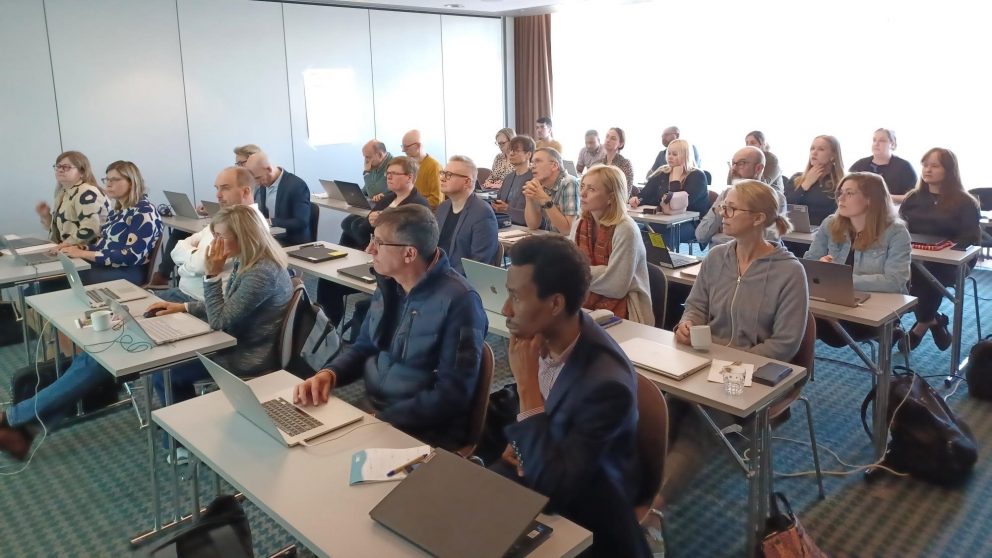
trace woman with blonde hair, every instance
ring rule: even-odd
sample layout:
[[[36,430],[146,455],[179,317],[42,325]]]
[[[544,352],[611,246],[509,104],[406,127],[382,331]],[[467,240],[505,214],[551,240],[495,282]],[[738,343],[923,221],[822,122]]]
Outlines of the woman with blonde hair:
[[[135,164],[129,161],[118,160],[106,168],[106,176],[103,180],[108,198],[114,201],[114,207],[101,229],[98,241],[89,246],[69,245],[61,248],[61,252],[72,258],[80,258],[95,264],[92,268],[79,273],[85,284],[91,284],[120,279],[124,279],[141,286],[146,280],[148,266],[153,264],[154,251],[162,236],[163,226],[156,207],[147,198],[143,177]]]
[[[660,206],[667,195],[672,192],[685,191],[688,195],[688,210],[705,214],[710,208],[707,180],[703,172],[695,168],[691,144],[685,139],[677,139],[670,142],[666,151],[667,164],[663,165],[650,175],[645,187],[636,195],[629,199],[630,206],[635,208],[642,205]],[[660,231],[665,237],[666,243],[674,249],[682,242],[691,242],[695,237],[695,222],[682,224],[677,229],[666,227]],[[674,235],[680,231],[679,237]]]
[[[835,195],[837,187],[845,173],[839,142],[834,136],[820,135],[815,137],[810,147],[808,163],[804,171],[794,176],[785,188],[785,194],[788,205],[802,205],[808,208],[809,217],[811,225],[820,225],[824,219],[835,211],[837,206]]]
[[[877,174],[868,172],[854,172],[841,179],[836,196],[838,207],[836,213],[826,218],[816,232],[812,244],[803,258],[848,265],[853,267],[854,288],[859,291],[901,293],[907,293],[910,276],[910,257],[912,249],[909,232],[896,214],[885,180]],[[845,340],[828,321],[818,319],[817,333],[819,338],[831,346],[840,347],[845,346]],[[837,322],[855,338],[873,338],[878,329],[845,322]]]
[[[109,210],[108,201],[103,191],[98,185],[88,158],[83,153],[76,151],[66,151],[57,156],[54,166],[57,185],[54,196],[54,211],[44,200],[36,205],[36,211],[45,229],[49,231],[50,239],[61,247],[72,245],[84,245],[96,242]]]
[[[582,213],[573,226],[569,237],[590,260],[592,281],[584,307],[591,310],[608,309],[619,317],[654,326],[647,266],[646,252],[638,226],[626,213],[627,182],[623,172],[616,167],[598,164],[586,171],[581,180],[580,194]]]
[[[509,163],[508,158],[510,150],[510,140],[517,136],[512,128],[503,128],[496,133],[495,140],[500,152],[496,156],[493,161],[491,169],[491,174],[482,186],[487,189],[497,189],[501,187],[504,178],[514,171],[514,167]]]
[[[885,181],[894,202],[901,203],[907,193],[916,186],[917,178],[915,171],[910,163],[894,154],[897,144],[895,132],[891,129],[879,128],[873,133],[871,149],[872,155],[856,161],[850,168],[850,172],[870,172],[880,175]]]

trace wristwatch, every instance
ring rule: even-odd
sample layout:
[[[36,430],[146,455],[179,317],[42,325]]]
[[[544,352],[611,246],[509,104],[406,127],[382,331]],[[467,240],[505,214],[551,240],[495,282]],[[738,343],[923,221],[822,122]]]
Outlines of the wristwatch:
[[[549,209],[553,207],[555,203],[551,200],[549,200],[545,202],[540,206],[544,209]]]

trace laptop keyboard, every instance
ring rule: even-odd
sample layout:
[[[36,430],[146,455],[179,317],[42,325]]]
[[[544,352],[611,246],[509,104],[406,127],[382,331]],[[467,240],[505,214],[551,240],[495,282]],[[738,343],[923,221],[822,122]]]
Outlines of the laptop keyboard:
[[[280,430],[292,437],[321,426],[324,424],[311,416],[299,410],[293,405],[282,398],[278,398],[263,403],[262,405],[269,416]]]
[[[88,289],[86,292],[89,297],[95,302],[101,303],[107,300],[118,300],[119,298],[113,291],[107,288],[96,288],[94,289]]]
[[[682,254],[675,252],[670,251],[669,256],[674,267],[678,267],[690,265],[697,263],[698,259],[692,256]]]
[[[158,342],[166,342],[178,339],[183,336],[183,332],[170,325],[166,320],[160,319],[147,319],[141,321],[141,326],[152,339]]]

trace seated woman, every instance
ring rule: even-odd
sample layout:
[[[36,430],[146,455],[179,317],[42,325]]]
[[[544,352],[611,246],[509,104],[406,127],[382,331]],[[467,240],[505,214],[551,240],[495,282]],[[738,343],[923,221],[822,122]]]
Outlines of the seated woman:
[[[804,171],[795,175],[785,187],[785,197],[789,205],[802,205],[807,207],[811,225],[820,225],[825,218],[834,213],[837,207],[835,193],[838,184],[845,174],[839,142],[833,136],[822,135],[815,137],[810,147],[808,163]]]
[[[894,202],[901,203],[907,193],[915,187],[917,180],[916,174],[910,163],[892,153],[896,148],[896,137],[894,131],[880,127],[873,135],[871,151],[873,155],[856,161],[850,168],[850,172],[870,172],[880,175],[885,181]]]
[[[835,214],[826,218],[816,232],[811,247],[803,257],[853,266],[855,291],[907,293],[910,273],[911,240],[906,226],[898,219],[884,179],[877,174],[865,172],[856,172],[848,175],[841,180],[837,193],[838,208]],[[833,347],[845,346],[844,339],[827,320],[817,319],[817,337]],[[877,328],[846,322],[838,322],[855,339],[876,337]]]
[[[666,193],[684,191],[688,194],[688,211],[699,212],[702,216],[710,207],[707,181],[703,172],[692,165],[694,165],[689,142],[683,139],[676,139],[669,143],[666,152],[667,163],[650,176],[644,188],[629,200],[630,206],[635,208],[642,205],[660,206]],[[692,242],[695,237],[695,224],[684,223],[677,228],[669,227],[659,227],[659,231],[664,235],[666,243],[674,249],[682,242]],[[674,235],[680,230],[679,239]]]
[[[376,220],[383,210],[392,207],[396,207],[410,203],[415,203],[429,207],[428,201],[416,190],[415,185],[419,166],[415,159],[402,156],[393,158],[388,165],[386,173],[387,185],[389,191],[375,202],[367,218],[354,220],[347,229],[342,231],[341,244],[350,248],[363,249],[369,244]]]
[[[906,223],[910,233],[937,236],[959,243],[977,245],[981,240],[979,203],[962,187],[957,158],[949,149],[932,148],[923,156],[921,178],[916,188],[908,193],[900,207],[900,215]],[[947,328],[949,321],[947,316],[937,312],[944,297],[914,265],[911,271],[910,294],[918,298],[918,303],[914,310],[917,321],[909,332],[910,348],[916,348],[929,329],[937,346],[942,352],[951,345],[951,335]],[[955,285],[957,268],[953,265],[924,262],[924,267],[945,286]]]
[[[513,165],[509,163],[508,159],[510,148],[510,141],[516,136],[515,131],[511,128],[502,128],[495,136],[496,143],[500,151],[493,160],[490,177],[481,185],[486,189],[499,189],[502,185],[503,179],[508,175],[514,171]]]
[[[582,213],[573,225],[570,237],[589,259],[592,273],[592,283],[583,307],[591,310],[605,309],[622,318],[654,326],[645,249],[638,226],[626,213],[627,182],[619,168],[599,164],[592,167],[582,177],[580,194]]]
[[[107,197],[115,202],[107,221],[102,227],[98,241],[90,246],[69,245],[62,248],[61,252],[72,258],[80,258],[95,264],[91,269],[80,272],[83,283],[90,284],[120,279],[125,279],[136,285],[143,285],[147,276],[146,266],[154,264],[151,259],[163,233],[163,226],[155,205],[148,200],[142,175],[134,163],[127,161],[116,161],[107,167],[104,181]]]
[[[627,190],[625,193],[625,198],[631,196],[636,189],[634,183],[634,175],[632,166],[629,160],[620,154],[625,145],[625,134],[622,129],[614,127],[609,129],[606,135],[603,145],[605,153],[604,164],[616,167],[625,175]]]
[[[225,331],[237,339],[237,345],[214,354],[212,358],[234,373],[245,376],[258,375],[278,368],[277,339],[293,288],[287,270],[286,255],[269,233],[257,211],[248,206],[239,205],[222,209],[214,218],[211,225],[215,238],[209,247],[204,281],[205,301],[184,304],[161,302],[151,304],[145,312],[170,313],[187,311],[209,322],[212,328]],[[18,459],[26,458],[35,433],[43,427],[50,429],[75,408],[75,403],[106,379],[107,372],[86,352],[74,357],[72,364],[60,378],[31,398],[10,407],[0,414],[0,450]],[[175,402],[193,397],[193,382],[208,375],[198,360],[171,366]],[[224,293],[218,276],[228,258],[236,258],[235,269]],[[164,401],[161,374],[156,374],[155,383],[160,397]]]
[[[71,245],[85,245],[95,243],[109,211],[108,200],[98,185],[88,158],[78,151],[68,151],[59,155],[54,166],[57,184],[54,197],[55,211],[44,200],[36,205],[36,211],[45,229],[49,231],[51,241],[58,244],[60,248]]]

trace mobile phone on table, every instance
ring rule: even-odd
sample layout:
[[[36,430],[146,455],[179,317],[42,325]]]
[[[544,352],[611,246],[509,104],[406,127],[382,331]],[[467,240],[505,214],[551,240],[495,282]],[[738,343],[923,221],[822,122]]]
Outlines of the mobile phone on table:
[[[961,251],[967,251],[971,246],[971,244],[966,242],[961,242],[954,244],[951,248],[952,250]]]

